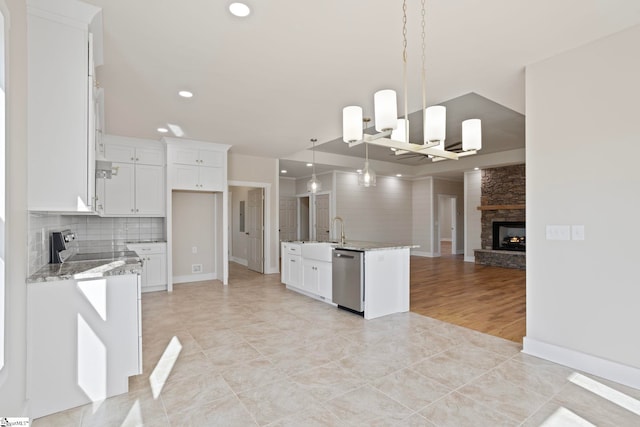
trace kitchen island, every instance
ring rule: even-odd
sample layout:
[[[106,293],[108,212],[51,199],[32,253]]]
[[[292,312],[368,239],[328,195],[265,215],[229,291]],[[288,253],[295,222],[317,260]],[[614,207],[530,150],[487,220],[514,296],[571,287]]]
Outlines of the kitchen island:
[[[56,264],[47,264],[27,279],[28,316],[27,361],[29,372],[27,391],[30,403],[30,417],[36,418],[128,392],[128,377],[142,373],[140,284],[141,260],[134,252],[116,252],[108,254],[83,254],[82,261]]]
[[[409,269],[410,249],[418,246],[406,244],[367,242],[363,241],[347,241],[343,244],[328,242],[291,241],[293,242],[282,242],[282,258],[281,281],[290,289],[335,305],[332,280],[333,272],[332,262],[334,249],[361,252],[364,260],[362,270],[364,288],[362,294],[362,316],[368,320],[390,314],[409,311]]]

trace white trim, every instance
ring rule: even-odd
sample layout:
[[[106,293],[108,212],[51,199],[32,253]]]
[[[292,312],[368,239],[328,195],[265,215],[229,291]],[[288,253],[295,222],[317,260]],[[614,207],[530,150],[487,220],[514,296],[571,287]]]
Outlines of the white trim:
[[[640,369],[622,364],[570,349],[547,343],[528,337],[524,337],[523,342],[523,353],[541,358],[579,370],[625,385],[638,389],[640,389]]]
[[[272,256],[271,245],[272,247],[272,239],[277,237],[272,237],[272,232],[273,221],[271,213],[272,183],[264,182],[241,181],[235,180],[227,180],[227,189],[232,186],[243,187],[264,188],[263,213],[263,274],[269,274],[268,272],[272,271],[272,267],[270,264]],[[276,194],[277,192],[277,185],[276,187]]]
[[[464,262],[468,262],[475,263],[475,256],[465,256],[464,258]]]
[[[452,242],[452,238],[445,238],[441,237],[440,239],[441,243],[442,241],[447,242]]]
[[[435,254],[432,252],[417,251],[411,250],[410,255],[414,256],[423,257],[430,257],[428,258],[438,257],[441,255],[439,254]]]
[[[194,274],[179,276],[173,276],[173,284],[182,283],[186,283],[203,281],[216,280],[218,279],[216,273],[204,273],[200,274]]]
[[[240,258],[232,256],[231,255],[229,261],[237,263],[246,267],[247,265],[248,267],[248,261],[245,259]]]

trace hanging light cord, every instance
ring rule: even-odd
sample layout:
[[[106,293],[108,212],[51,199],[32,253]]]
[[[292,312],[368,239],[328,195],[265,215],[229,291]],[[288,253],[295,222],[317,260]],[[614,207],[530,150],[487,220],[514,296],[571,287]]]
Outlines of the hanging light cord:
[[[315,179],[315,143],[317,140],[316,138],[312,138],[311,140],[312,144],[312,161],[313,159],[312,168],[312,173]]]
[[[426,109],[426,53],[426,41],[425,43],[426,34],[425,27],[426,23],[426,19],[425,0],[422,0],[421,5],[421,19],[422,35],[421,33],[422,41],[422,97],[422,103],[423,113]]]
[[[402,30],[403,38],[403,88],[404,104],[405,134],[408,143],[408,95],[407,72],[407,7],[406,0],[403,0],[403,32]]]

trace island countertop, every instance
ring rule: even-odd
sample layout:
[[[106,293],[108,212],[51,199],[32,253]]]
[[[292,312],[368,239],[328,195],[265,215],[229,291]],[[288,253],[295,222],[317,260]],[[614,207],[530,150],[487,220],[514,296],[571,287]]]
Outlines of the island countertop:
[[[366,241],[347,240],[342,246],[339,242],[333,241],[327,241],[323,242],[319,241],[313,241],[294,240],[290,241],[283,241],[286,242],[296,244],[310,245],[321,244],[329,244],[332,248],[359,251],[386,250],[401,249],[408,249],[419,248],[419,245],[403,243],[374,242]]]
[[[33,283],[64,280],[78,280],[118,275],[135,274],[140,274],[142,271],[142,262],[138,256],[126,256],[105,260],[94,260],[71,262],[67,262],[59,264],[48,264],[39,269],[38,271],[27,278],[27,283]]]

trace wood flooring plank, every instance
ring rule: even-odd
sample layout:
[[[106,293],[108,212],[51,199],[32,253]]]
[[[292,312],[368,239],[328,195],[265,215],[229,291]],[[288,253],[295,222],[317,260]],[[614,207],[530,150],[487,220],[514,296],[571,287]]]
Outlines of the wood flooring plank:
[[[437,258],[411,257],[411,271],[410,310],[417,313],[461,326],[521,343],[526,331],[526,272],[521,270],[479,265],[473,263],[465,262],[462,255],[445,255]],[[443,246],[442,253],[446,253]]]

